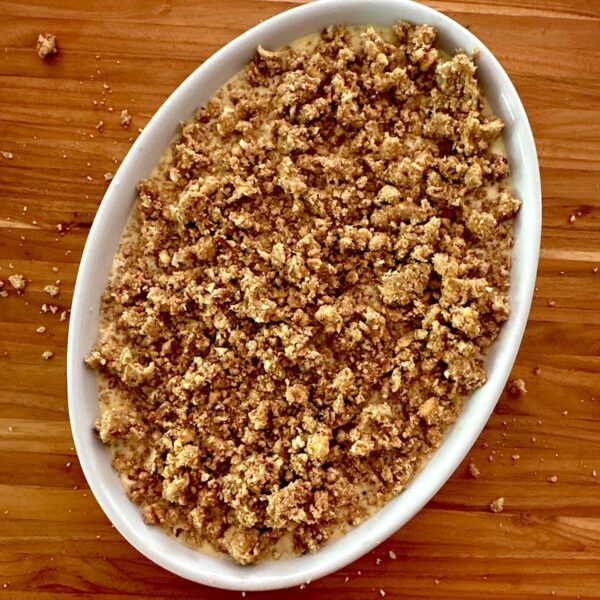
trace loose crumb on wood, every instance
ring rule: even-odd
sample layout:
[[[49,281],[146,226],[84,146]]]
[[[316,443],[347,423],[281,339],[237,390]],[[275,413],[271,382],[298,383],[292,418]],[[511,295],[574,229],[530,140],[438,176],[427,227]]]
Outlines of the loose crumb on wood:
[[[535,366],[533,369],[533,374],[537,376],[538,375],[540,374],[541,370],[539,366]]]
[[[44,287],[44,292],[51,296],[52,297],[56,297],[60,294],[60,290],[57,284],[49,284]]]
[[[104,174],[104,178],[105,182],[109,183],[113,179],[114,175],[112,172],[107,172]]]
[[[508,393],[513,396],[518,397],[525,395],[527,392],[526,383],[521,379],[515,379],[510,381],[508,387]]]
[[[468,466],[468,472],[470,476],[474,478],[478,478],[480,476],[480,472],[475,463],[471,461]]]
[[[558,477],[555,475],[552,476],[548,478],[548,482],[553,483],[557,483],[558,481]]]
[[[489,506],[490,510],[495,513],[499,513],[503,511],[504,509],[504,502],[505,502],[503,497],[499,497],[491,502]]]
[[[44,351],[42,354],[42,358],[45,360],[49,360],[53,358],[54,354],[52,351]]]
[[[511,458],[513,461],[517,461],[521,458],[519,454],[517,453],[516,453],[512,455]]]
[[[38,35],[37,44],[37,53],[40,58],[43,59],[50,55],[58,53],[57,43],[57,39],[55,35],[48,33]]]
[[[122,127],[127,128],[131,125],[132,118],[127,109],[123,109],[120,114],[120,123]]]
[[[397,559],[397,556],[393,550],[389,550],[389,555],[390,559],[395,560]]]
[[[12,153],[8,151],[0,150],[0,155],[4,158],[8,160],[14,159],[12,158],[14,157],[13,153]]]
[[[27,282],[22,274],[13,274],[8,277],[9,284],[18,292],[24,291],[27,285]]]
[[[46,327],[44,326],[39,326],[36,330],[36,331],[38,334],[42,334],[46,332]]]

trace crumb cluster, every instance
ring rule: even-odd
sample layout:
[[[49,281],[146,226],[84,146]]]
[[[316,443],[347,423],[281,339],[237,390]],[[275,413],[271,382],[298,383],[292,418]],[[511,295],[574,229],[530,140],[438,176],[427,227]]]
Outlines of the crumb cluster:
[[[503,512],[504,508],[504,503],[505,501],[503,497],[499,497],[491,501],[489,506],[491,511],[495,513]]]
[[[127,128],[131,125],[132,118],[127,109],[123,109],[120,114],[120,123],[122,127]]]
[[[8,281],[12,288],[19,293],[23,292],[27,286],[27,281],[22,274],[13,274],[8,277]]]
[[[527,392],[526,383],[521,379],[516,379],[509,381],[507,390],[509,394],[513,396],[518,397],[524,396]]]
[[[472,57],[461,52],[448,59],[435,48],[435,29],[398,22],[388,40],[372,29],[327,28],[311,45],[272,51],[260,47],[251,63],[189,120],[154,175],[141,182],[134,216],[122,242],[103,302],[100,336],[86,363],[99,371],[101,414],[95,425],[101,440],[114,450],[113,463],[147,522],[158,524],[193,546],[211,545],[244,565],[279,553],[283,541],[290,540],[296,553],[314,552],[336,532],[358,523],[402,489],[456,418],[466,395],[486,381],[483,357],[507,317],[512,218],[520,206],[504,180],[509,173],[507,159],[490,147],[502,130],[502,120],[485,112]]]
[[[47,56],[58,53],[57,42],[56,44],[57,39],[55,35],[48,33],[43,34],[39,34],[36,45],[37,55],[44,60]]]

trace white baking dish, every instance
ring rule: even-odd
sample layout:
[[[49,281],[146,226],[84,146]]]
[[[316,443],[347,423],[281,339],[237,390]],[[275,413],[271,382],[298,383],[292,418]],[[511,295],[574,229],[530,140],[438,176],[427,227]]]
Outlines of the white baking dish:
[[[488,49],[465,28],[433,9],[407,0],[323,0],[286,11],[250,30],[224,47],[193,72],[159,109],[130,150],[107,191],[92,226],[81,261],[72,306],[68,344],[67,370],[70,420],[79,460],[97,501],[120,532],[135,547],[154,562],[183,577],[212,586],[238,590],[262,590],[287,587],[321,577],[350,563],[386,539],[418,512],[450,476],[472,446],[492,412],[506,382],[522,338],[533,293],[539,251],[541,224],[541,199],[539,170],[533,137],[524,108],[508,76]],[[259,44],[272,49],[332,24],[389,26],[399,19],[429,24],[439,29],[438,46],[451,53],[460,47],[469,51],[479,47],[478,76],[493,109],[506,123],[504,137],[511,167],[514,193],[524,203],[516,221],[510,298],[512,313],[487,358],[489,381],[468,399],[460,416],[437,451],[402,494],[390,502],[365,523],[311,555],[242,567],[227,559],[202,554],[169,537],[162,529],[144,524],[137,506],[128,500],[116,473],[111,467],[108,449],[99,442],[91,426],[98,412],[95,372],[86,368],[83,361],[96,340],[100,301],[115,252],[136,195],[136,184],[150,172],[176,132],[178,123],[191,117],[196,109],[248,62]]]

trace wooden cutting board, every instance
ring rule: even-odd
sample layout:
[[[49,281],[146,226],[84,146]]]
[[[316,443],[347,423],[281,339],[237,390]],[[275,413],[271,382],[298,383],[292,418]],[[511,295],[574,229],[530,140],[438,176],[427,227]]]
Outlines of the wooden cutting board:
[[[263,0],[148,1],[86,0],[0,0],[0,150],[13,155],[0,156],[0,280],[21,272],[30,282],[23,296],[0,297],[0,596],[19,598],[119,597],[240,598],[240,593],[213,590],[177,578],[140,555],[113,529],[90,493],[74,452],[69,428],[65,384],[66,321],[59,316],[69,308],[78,263],[88,231],[105,188],[104,173],[114,171],[142,127],[175,87],[198,65],[233,37],[295,3]],[[529,392],[518,400],[504,396],[470,456],[481,471],[477,479],[468,476],[466,461],[431,502],[409,524],[368,555],[343,570],[310,585],[285,592],[285,598],[457,598],[600,598],[600,271],[600,170],[600,2],[596,0],[481,0],[466,2],[449,0],[428,2],[470,28],[497,55],[516,85],[532,123],[540,158],[544,197],[543,239],[536,295],[514,376],[524,378]],[[35,55],[37,34],[48,31],[57,35],[61,53],[45,63]],[[495,515],[487,508],[492,498],[505,497],[505,511]],[[126,107],[134,119],[128,131],[119,126],[119,112]],[[60,279],[60,296],[53,300],[42,288]],[[42,311],[42,304],[57,306],[56,313]],[[247,596],[279,598],[278,592]],[[44,351],[55,353],[51,360],[41,358]]]

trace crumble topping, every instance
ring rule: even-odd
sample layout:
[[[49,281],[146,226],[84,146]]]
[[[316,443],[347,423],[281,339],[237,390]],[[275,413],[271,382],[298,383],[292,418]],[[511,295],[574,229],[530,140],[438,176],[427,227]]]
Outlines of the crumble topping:
[[[101,414],[95,425],[101,440],[113,449],[113,462],[132,501],[140,505],[145,522],[159,525],[187,543],[224,552],[243,565],[278,554],[281,543],[288,539],[297,553],[314,552],[336,533],[358,523],[402,489],[456,418],[466,395],[485,382],[484,356],[507,317],[512,218],[520,206],[507,185],[508,161],[492,145],[502,132],[502,120],[486,112],[472,56],[460,52],[448,59],[435,48],[435,29],[398,22],[389,36],[368,29],[329,28],[307,45],[273,51],[259,47],[252,62],[181,127],[181,133],[151,177],[139,183],[136,209],[124,235],[103,301],[101,331],[86,364],[98,371]]]

